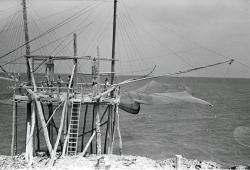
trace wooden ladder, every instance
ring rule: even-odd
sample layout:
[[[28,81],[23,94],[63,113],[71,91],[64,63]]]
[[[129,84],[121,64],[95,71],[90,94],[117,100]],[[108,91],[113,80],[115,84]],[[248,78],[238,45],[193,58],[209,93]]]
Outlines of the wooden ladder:
[[[79,121],[80,117],[81,103],[81,99],[73,99],[71,111],[71,115],[69,127],[69,136],[68,140],[67,155],[76,155],[77,153],[77,145],[78,139]]]

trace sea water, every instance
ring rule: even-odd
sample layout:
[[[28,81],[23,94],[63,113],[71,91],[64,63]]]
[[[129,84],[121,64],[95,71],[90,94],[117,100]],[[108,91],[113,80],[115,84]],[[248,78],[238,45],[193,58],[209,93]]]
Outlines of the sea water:
[[[120,126],[122,138],[123,155],[136,155],[145,156],[150,158],[162,160],[179,155],[190,159],[209,160],[214,161],[220,164],[224,167],[231,165],[245,165],[250,164],[250,148],[239,144],[233,137],[233,133],[236,128],[240,126],[250,127],[250,79],[202,78],[163,78],[155,80],[164,83],[182,83],[191,88],[193,96],[197,97],[214,104],[213,107],[190,103],[184,103],[164,105],[142,105],[139,114],[133,115],[119,109],[120,121]],[[12,126],[12,105],[0,104],[0,113],[1,117],[0,122],[0,155],[10,155]],[[25,135],[26,127],[25,123],[26,117],[26,108],[18,104],[18,120],[17,124],[18,148],[18,153],[25,152]],[[11,90],[5,87],[11,85],[7,82],[0,82],[1,99],[11,97]],[[149,82],[149,81],[140,82],[124,86],[121,90],[133,90],[139,88]],[[92,111],[93,107],[89,105],[87,115],[87,126],[85,132],[91,130],[91,125],[93,116]],[[115,133],[114,154],[119,154],[117,131]],[[55,120],[57,127],[59,127],[61,108],[55,113]],[[79,133],[82,133],[82,127],[85,107],[82,107],[81,124]],[[106,124],[101,128],[102,136],[102,143],[104,143]],[[42,130],[40,134],[42,148],[46,149]],[[84,137],[84,144],[86,144],[91,135],[90,133]],[[82,138],[79,137],[78,148],[81,149],[81,142]],[[101,113],[103,113],[106,107],[101,105]],[[108,119],[106,114],[102,122]],[[249,141],[250,145],[250,136],[245,136]],[[95,142],[93,148],[95,153]]]

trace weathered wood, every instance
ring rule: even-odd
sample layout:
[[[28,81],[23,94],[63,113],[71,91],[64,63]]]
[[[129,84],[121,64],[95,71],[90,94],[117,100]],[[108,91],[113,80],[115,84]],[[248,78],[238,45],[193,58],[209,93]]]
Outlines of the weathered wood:
[[[93,111],[92,115],[93,113],[92,122],[92,129],[91,127],[92,131],[91,136],[94,132],[94,126],[95,112],[95,105],[93,105]],[[91,141],[90,148],[90,153],[93,154],[93,144]]]
[[[112,129],[112,136],[111,134],[112,138],[111,149],[111,154],[113,154],[113,147],[114,143],[115,131],[116,115],[115,112],[116,108],[116,104],[114,107],[113,105],[113,116]]]
[[[86,105],[85,113],[84,120],[83,128],[82,139],[81,148],[81,152],[83,152],[84,139],[84,135],[86,126],[86,121],[88,109],[88,105]]]
[[[104,154],[108,153],[107,152],[107,142],[108,138],[109,126],[110,115],[108,112],[108,122],[106,128],[105,140],[104,147]],[[109,107],[110,106],[107,106],[107,110]]]
[[[77,88],[78,82],[78,62],[76,58],[74,60],[74,64],[76,65],[74,74],[75,80],[75,82],[74,87]],[[73,45],[74,49],[74,56],[77,56],[77,40],[76,33],[74,33],[74,41]]]
[[[122,154],[122,141],[120,129],[119,122],[119,118],[118,107],[118,103],[116,106],[116,116],[117,114],[116,118],[117,116],[116,120],[117,130],[119,138],[119,150],[121,156]]]
[[[26,150],[25,155],[25,159],[27,163],[29,160],[28,151],[29,153],[29,146],[28,148],[27,144],[29,140],[29,136],[31,127],[31,103],[29,103],[31,102],[27,103],[27,111],[26,126],[26,143],[25,141],[26,145],[26,149],[24,150]]]
[[[25,55],[25,57],[30,58],[34,58],[34,60],[44,60],[50,58],[52,58],[54,60],[66,60],[79,59],[88,60],[92,60],[94,59],[90,57],[92,56],[50,56],[34,55]],[[95,60],[110,61],[120,61],[116,59],[100,58]]]
[[[53,119],[53,107],[52,103],[50,103],[48,104],[49,116],[49,122],[47,122],[49,127],[49,132],[50,142],[53,146],[53,129],[54,125],[53,122],[54,124]]]
[[[41,106],[41,104],[38,100],[37,101],[38,97],[31,89],[26,89],[32,96],[35,100],[37,106],[38,114],[40,118],[41,124],[44,134],[46,144],[50,154],[50,156],[53,150],[50,142],[49,139],[48,131],[46,125],[45,118],[44,118]]]
[[[17,137],[16,139],[17,131],[17,121],[16,123],[17,119],[17,108],[16,110],[17,106],[17,102],[16,104],[14,97],[15,99],[15,92],[13,95],[13,120],[12,133],[12,137],[11,152],[11,156],[14,156],[16,153],[16,149]]]
[[[175,164],[176,170],[182,170],[183,169],[182,166],[182,156],[180,155],[176,155],[176,161],[175,162],[176,166]]]
[[[37,151],[40,151],[40,132],[38,124],[38,119],[37,115],[38,117],[37,108],[36,111],[35,120],[36,122],[35,121],[36,126],[37,134],[36,132],[37,142]]]
[[[108,122],[109,126],[108,137],[108,154],[112,154],[111,151],[112,138],[111,134],[112,136],[112,113],[113,107],[111,104],[109,107],[109,118]]]
[[[64,130],[64,141],[66,141],[67,134],[68,124],[68,107],[66,107],[66,114],[65,118],[64,122],[65,120],[64,125],[65,123]],[[67,99],[66,97],[67,101],[69,101],[69,93],[67,89]]]
[[[56,153],[58,145],[60,140],[61,134],[63,127],[64,118],[66,110],[67,104],[67,100],[65,100],[63,109],[61,119],[59,130],[56,142],[54,148],[51,158],[50,166],[54,166],[53,165],[55,158]]]
[[[84,156],[88,148],[94,137],[96,133],[96,131],[94,131],[91,137],[83,151],[81,155],[82,156]]]
[[[35,126],[35,108],[36,110],[34,102],[33,104],[31,118],[31,130],[29,136],[28,144],[25,144],[29,147],[28,151],[29,161],[28,165],[30,165],[28,166],[32,165],[33,161],[33,154],[34,150],[33,143],[34,135],[33,137]]]
[[[114,8],[113,23],[113,30],[112,45],[112,57],[111,68],[111,72],[115,72],[115,55],[116,39],[116,18],[117,4],[117,0],[114,0]],[[111,77],[111,85],[115,84],[114,83],[114,74],[112,74]],[[112,98],[112,95],[111,96]]]
[[[96,127],[97,139],[96,144],[97,142],[97,151],[96,151],[98,156],[102,155],[101,154],[101,135],[100,124],[99,109],[99,99],[97,102],[96,109],[97,113],[96,111]]]
[[[70,80],[68,87],[69,88],[71,88],[71,86],[73,78],[74,72],[75,72],[76,64],[74,64],[73,67]]]

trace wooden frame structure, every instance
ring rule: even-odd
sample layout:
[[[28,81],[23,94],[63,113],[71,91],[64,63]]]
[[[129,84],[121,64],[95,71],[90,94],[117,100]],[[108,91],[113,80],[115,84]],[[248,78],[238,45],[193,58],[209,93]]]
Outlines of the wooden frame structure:
[[[113,34],[112,59],[99,58],[99,48],[98,51],[98,58],[92,58],[89,56],[77,56],[77,49],[76,34],[74,34],[74,56],[48,56],[30,55],[30,51],[28,31],[26,5],[26,1],[22,0],[23,4],[23,13],[25,37],[27,70],[28,82],[24,83],[19,78],[15,78],[15,85],[12,87],[14,92],[13,97],[13,130],[12,137],[11,154],[15,155],[17,151],[17,136],[16,124],[18,103],[27,103],[26,138],[26,150],[25,159],[31,165],[33,160],[33,156],[35,149],[40,151],[40,139],[41,141],[40,131],[42,128],[48,152],[51,158],[50,165],[53,165],[57,149],[59,144],[61,145],[61,155],[76,155],[79,150],[77,148],[79,139],[77,138],[82,137],[81,144],[81,153],[83,156],[90,145],[90,153],[93,153],[93,139],[96,134],[96,154],[101,156],[102,152],[101,131],[103,125],[107,124],[105,138],[103,154],[112,154],[114,144],[115,127],[117,127],[118,133],[120,139],[119,148],[121,154],[122,145],[119,127],[119,121],[118,106],[120,102],[120,86],[114,85],[115,63],[115,40],[116,18],[116,10],[117,0],[114,0],[114,17]],[[74,64],[72,70],[70,79],[67,84],[67,87],[61,85],[53,86],[54,80],[54,60],[72,60]],[[80,83],[78,77],[78,60],[92,60],[92,82],[88,83]],[[42,64],[46,65],[45,75],[46,79],[45,87],[38,87],[42,84],[36,82],[34,73],[37,68],[34,68],[34,60],[43,60]],[[84,142],[85,136],[90,132],[85,132],[87,120],[87,113],[89,105],[93,105],[93,115],[91,133],[90,139],[84,149]],[[102,86],[100,82],[100,74],[111,75],[111,86],[102,90]],[[111,73],[100,73],[99,68],[100,61],[111,61]],[[63,106],[60,123],[60,127],[56,128],[53,117],[58,108]],[[84,114],[83,133],[79,135],[79,125],[81,114]],[[107,106],[100,119],[100,105]],[[105,123],[101,124],[100,123],[104,116],[108,111],[108,119]],[[44,104],[47,104],[49,118],[46,120]],[[58,134],[54,142],[54,128]],[[91,90],[86,90],[84,86],[92,86]],[[19,94],[22,90],[26,90],[26,94]],[[40,120],[41,129],[39,129],[39,125],[38,120]],[[73,77],[76,81],[73,87]],[[67,108],[71,105],[71,111]],[[63,133],[63,141],[60,139]],[[34,139],[37,140],[34,146]],[[52,108],[56,105],[56,109]]]

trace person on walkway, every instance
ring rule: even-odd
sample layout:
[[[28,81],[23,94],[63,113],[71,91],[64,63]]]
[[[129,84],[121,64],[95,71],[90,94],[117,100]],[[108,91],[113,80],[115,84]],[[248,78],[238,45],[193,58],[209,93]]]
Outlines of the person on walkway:
[[[60,91],[60,89],[62,85],[63,81],[63,80],[60,76],[59,74],[57,80],[57,81],[59,89],[59,93]]]
[[[108,81],[108,77],[107,79],[106,77],[104,87],[104,91],[106,91],[110,85]]]

